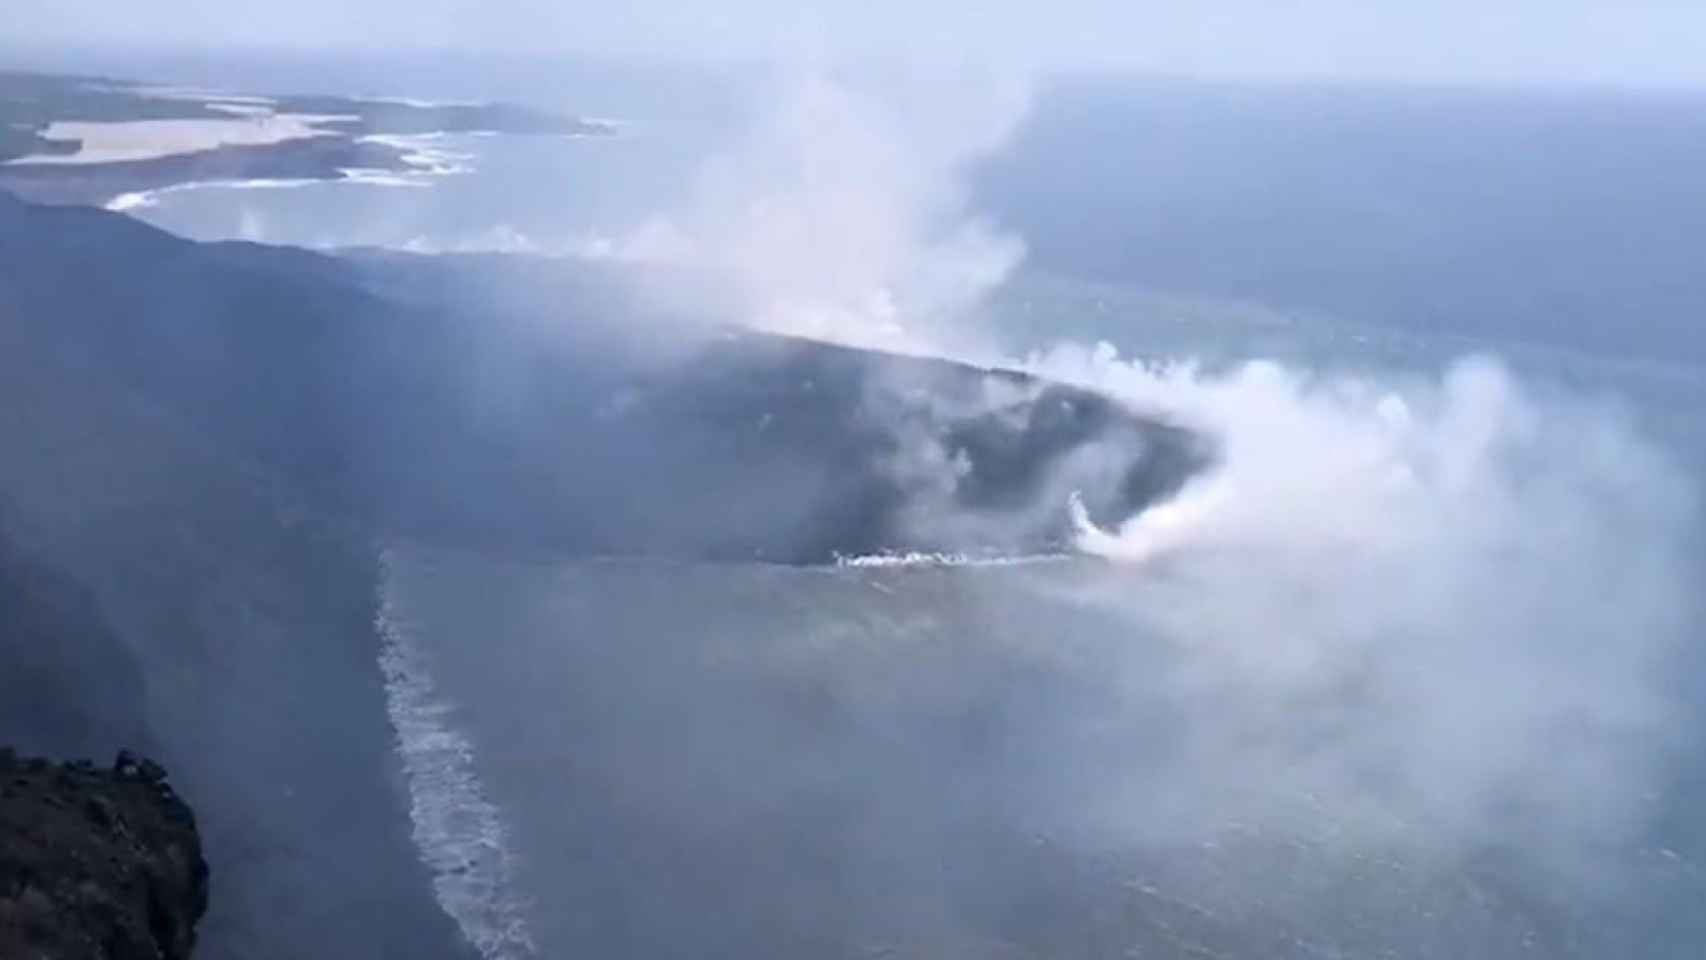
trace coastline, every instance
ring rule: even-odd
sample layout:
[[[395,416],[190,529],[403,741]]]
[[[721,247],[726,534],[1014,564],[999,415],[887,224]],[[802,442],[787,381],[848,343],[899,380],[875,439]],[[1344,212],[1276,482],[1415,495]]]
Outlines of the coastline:
[[[275,187],[338,181],[388,186],[420,185],[421,178],[467,171],[467,157],[432,149],[430,142],[447,135],[610,136],[619,132],[619,124],[551,113],[508,103],[440,103],[395,98],[258,95],[254,93],[183,92],[127,82],[0,72],[0,188],[28,201],[47,204],[103,206],[120,211],[146,205],[154,193],[196,185]],[[82,133],[90,139],[67,138],[64,132]],[[150,131],[160,131],[159,142],[149,142]]]
[[[314,182],[347,179],[346,170],[380,170],[396,174],[416,172],[404,159],[409,152],[397,146],[338,138],[323,137],[260,145],[232,146],[134,161],[82,164],[19,164],[0,167],[0,187],[27,201],[39,203],[107,206],[122,197],[147,194],[192,183],[290,181]]]

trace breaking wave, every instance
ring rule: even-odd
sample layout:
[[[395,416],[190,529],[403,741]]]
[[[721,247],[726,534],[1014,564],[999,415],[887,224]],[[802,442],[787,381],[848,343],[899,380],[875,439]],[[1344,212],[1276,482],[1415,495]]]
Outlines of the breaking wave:
[[[975,555],[953,552],[896,552],[859,555],[835,555],[835,566],[843,568],[930,568],[953,567],[1004,567],[1056,562],[1071,559],[1067,553],[1052,553],[1009,555]]]
[[[444,145],[447,135],[444,131],[434,133],[402,135],[378,134],[359,137],[356,142],[381,144],[402,151],[400,161],[409,168],[408,173],[425,176],[445,176],[471,173],[475,169],[470,163],[476,156],[471,153],[446,149]]]
[[[516,893],[518,860],[508,841],[508,829],[501,810],[488,796],[474,768],[474,745],[451,723],[455,707],[440,696],[432,678],[428,655],[419,647],[390,590],[389,555],[381,555],[382,575],[376,629],[380,642],[380,667],[384,678],[388,713],[396,735],[396,744],[408,790],[413,839],[422,862],[431,870],[437,902],[486,960],[522,960],[538,955],[525,918],[526,901]]]
[[[161,197],[169,194],[207,189],[253,190],[260,189],[289,189],[326,181],[310,178],[253,178],[255,179],[191,181],[148,190],[121,193],[108,201],[104,206],[107,211],[122,213],[156,206]]]

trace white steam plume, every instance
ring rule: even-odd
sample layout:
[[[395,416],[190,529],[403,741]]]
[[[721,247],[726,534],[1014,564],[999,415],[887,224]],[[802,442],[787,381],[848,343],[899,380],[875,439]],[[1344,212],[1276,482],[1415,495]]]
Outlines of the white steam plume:
[[[1358,823],[1399,823],[1438,846],[1509,845],[1556,866],[1580,868],[1633,841],[1644,824],[1677,720],[1662,680],[1693,618],[1684,554],[1696,507],[1685,480],[1613,405],[1527,391],[1491,359],[1461,360],[1438,381],[1397,390],[1350,378],[1313,379],[1265,362],[1210,376],[1188,365],[1154,368],[1123,362],[1105,345],[1092,351],[1070,346],[1032,359],[1032,369],[1111,392],[1142,409],[1165,411],[1217,437],[1220,461],[1174,498],[1106,531],[1080,518],[1081,548],[1121,561],[1087,599],[1120,612],[1136,633],[1159,638],[1182,654],[1170,683],[1191,721],[1177,784],[1181,802],[1209,805],[1258,785],[1309,797],[1354,832]],[[1220,810],[1231,816],[1261,816],[1260,810]]]
[[[742,322],[764,330],[862,346],[925,352],[952,342],[950,326],[1007,276],[1024,256],[1020,239],[970,212],[961,178],[965,164],[1000,147],[1024,117],[1030,100],[1028,83],[978,72],[959,75],[894,73],[855,79],[810,66],[777,72],[751,125],[733,148],[710,158],[700,170],[690,209],[681,215],[652,217],[613,251],[627,258],[689,264],[721,275]]]
[[[1141,831],[1290,816],[1277,796],[1296,797],[1348,834],[1393,828],[1438,850],[1503,844],[1585,877],[1642,829],[1678,724],[1662,676],[1694,619],[1685,545],[1696,511],[1686,479],[1612,406],[1526,388],[1494,360],[1465,359],[1436,381],[1393,385],[1347,377],[1318,378],[1268,362],[1210,375],[1188,364],[1157,368],[1121,361],[1109,347],[1067,346],[1013,365],[1115,395],[1141,414],[1161,414],[1212,437],[1220,458],[1180,493],[1112,530],[1097,529],[1078,509],[1081,549],[1117,561],[1078,599],[1107,608],[1136,643],[1156,639],[1179,654],[1162,691],[1186,723],[1170,778],[1100,767],[1082,793],[1085,819]],[[621,246],[627,255],[705,266],[729,281],[742,319],[764,329],[863,346],[988,358],[966,320],[1023,256],[1021,240],[973,214],[959,180],[964,164],[1002,145],[1027,108],[1023,89],[929,82],[882,93],[808,71],[779,80],[775,99],[740,146],[706,164],[688,213],[655,220]],[[899,472],[936,471],[949,491],[969,466],[922,439],[899,434]],[[1132,700],[1155,694],[1155,677],[1134,678]],[[919,522],[958,523],[979,518],[933,516]],[[1134,672],[1154,661],[1133,655]]]

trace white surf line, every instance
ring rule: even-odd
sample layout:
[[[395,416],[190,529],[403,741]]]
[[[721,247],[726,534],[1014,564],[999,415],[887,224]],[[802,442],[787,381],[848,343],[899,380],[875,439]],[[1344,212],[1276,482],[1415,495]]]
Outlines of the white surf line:
[[[473,153],[446,149],[444,144],[451,135],[443,130],[418,134],[371,134],[357,137],[355,143],[375,143],[401,151],[400,162],[409,168],[409,172],[429,176],[450,176],[475,172],[471,164],[478,156]]]
[[[384,187],[429,188],[433,185],[430,181],[422,179],[423,174],[408,172],[400,172],[382,168],[338,168],[342,179],[325,182],[344,183]]]
[[[539,955],[525,920],[527,902],[515,890],[518,861],[508,842],[508,829],[501,810],[489,798],[474,768],[474,746],[452,723],[455,707],[438,693],[430,672],[430,659],[415,640],[416,632],[402,617],[389,588],[391,560],[388,552],[382,553],[379,607],[375,623],[381,644],[379,663],[384,677],[388,710],[409,794],[412,837],[422,862],[432,871],[436,900],[485,960],[531,960]]]
[[[863,555],[835,555],[835,566],[845,568],[914,568],[1014,566],[1056,562],[1071,559],[1071,555],[1064,553],[976,556],[960,553],[926,552],[907,552],[903,553],[882,553]]]
[[[206,190],[236,190],[287,189],[322,184],[391,187],[426,188],[433,186],[431,182],[419,178],[428,174],[361,168],[339,168],[337,177],[223,179],[182,182],[145,190],[118,194],[104,204],[106,210],[114,212],[128,212],[157,206],[162,197],[177,193]]]
[[[104,209],[114,212],[125,212],[157,206],[160,197],[175,193],[211,189],[246,190],[269,189],[289,189],[333,181],[310,178],[254,178],[221,180],[189,181],[140,191],[121,193],[104,203]]]

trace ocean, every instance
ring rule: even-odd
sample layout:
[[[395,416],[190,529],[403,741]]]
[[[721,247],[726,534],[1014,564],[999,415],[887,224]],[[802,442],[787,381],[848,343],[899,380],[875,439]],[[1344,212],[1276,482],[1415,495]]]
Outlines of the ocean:
[[[720,85],[703,109],[587,87],[585,110],[627,124],[615,139],[423,138],[421,172],[395,182],[183,189],[127,203],[131,215],[192,238],[610,261],[714,248],[765,326],[804,303],[818,331],[876,345],[915,308],[975,320],[977,355],[1091,387],[1217,437],[1221,460],[1200,482],[1114,531],[1084,525],[1076,554],[987,558],[874,554],[819,566],[593,557],[515,559],[405,542],[381,544],[380,656],[415,840],[443,906],[484,956],[1100,957],[1695,957],[1706,938],[1706,824],[1699,819],[1702,669],[1696,507],[1706,450],[1698,238],[1706,224],[1706,115],[1688,98],[1590,93],[1219,86],[1078,80],[1045,87],[1017,114],[963,132],[964,110],[930,114],[923,148],[841,122],[841,98],[808,98],[804,134],[752,141]],[[744,217],[705,194],[757,197],[754,230],[705,229]]]
[[[1495,844],[1470,855],[1410,797],[1370,808],[1270,754],[1262,731],[1225,718],[1256,707],[1249,691],[1179,688],[1179,653],[1085,598],[1113,588],[1103,570],[1074,559],[980,569],[946,564],[809,568],[616,562],[526,566],[425,549],[393,552],[385,585],[390,636],[412,669],[436,678],[431,703],[399,699],[405,730],[428,718],[437,762],[414,774],[418,804],[459,804],[417,821],[417,838],[441,872],[440,899],[487,956],[1115,956],[1548,956],[1687,956],[1701,931],[1688,906],[1701,889],[1690,855],[1652,838],[1595,866],[1642,891],[1638,907],[1579,875],[1567,880]],[[443,785],[478,782],[478,798]]]

